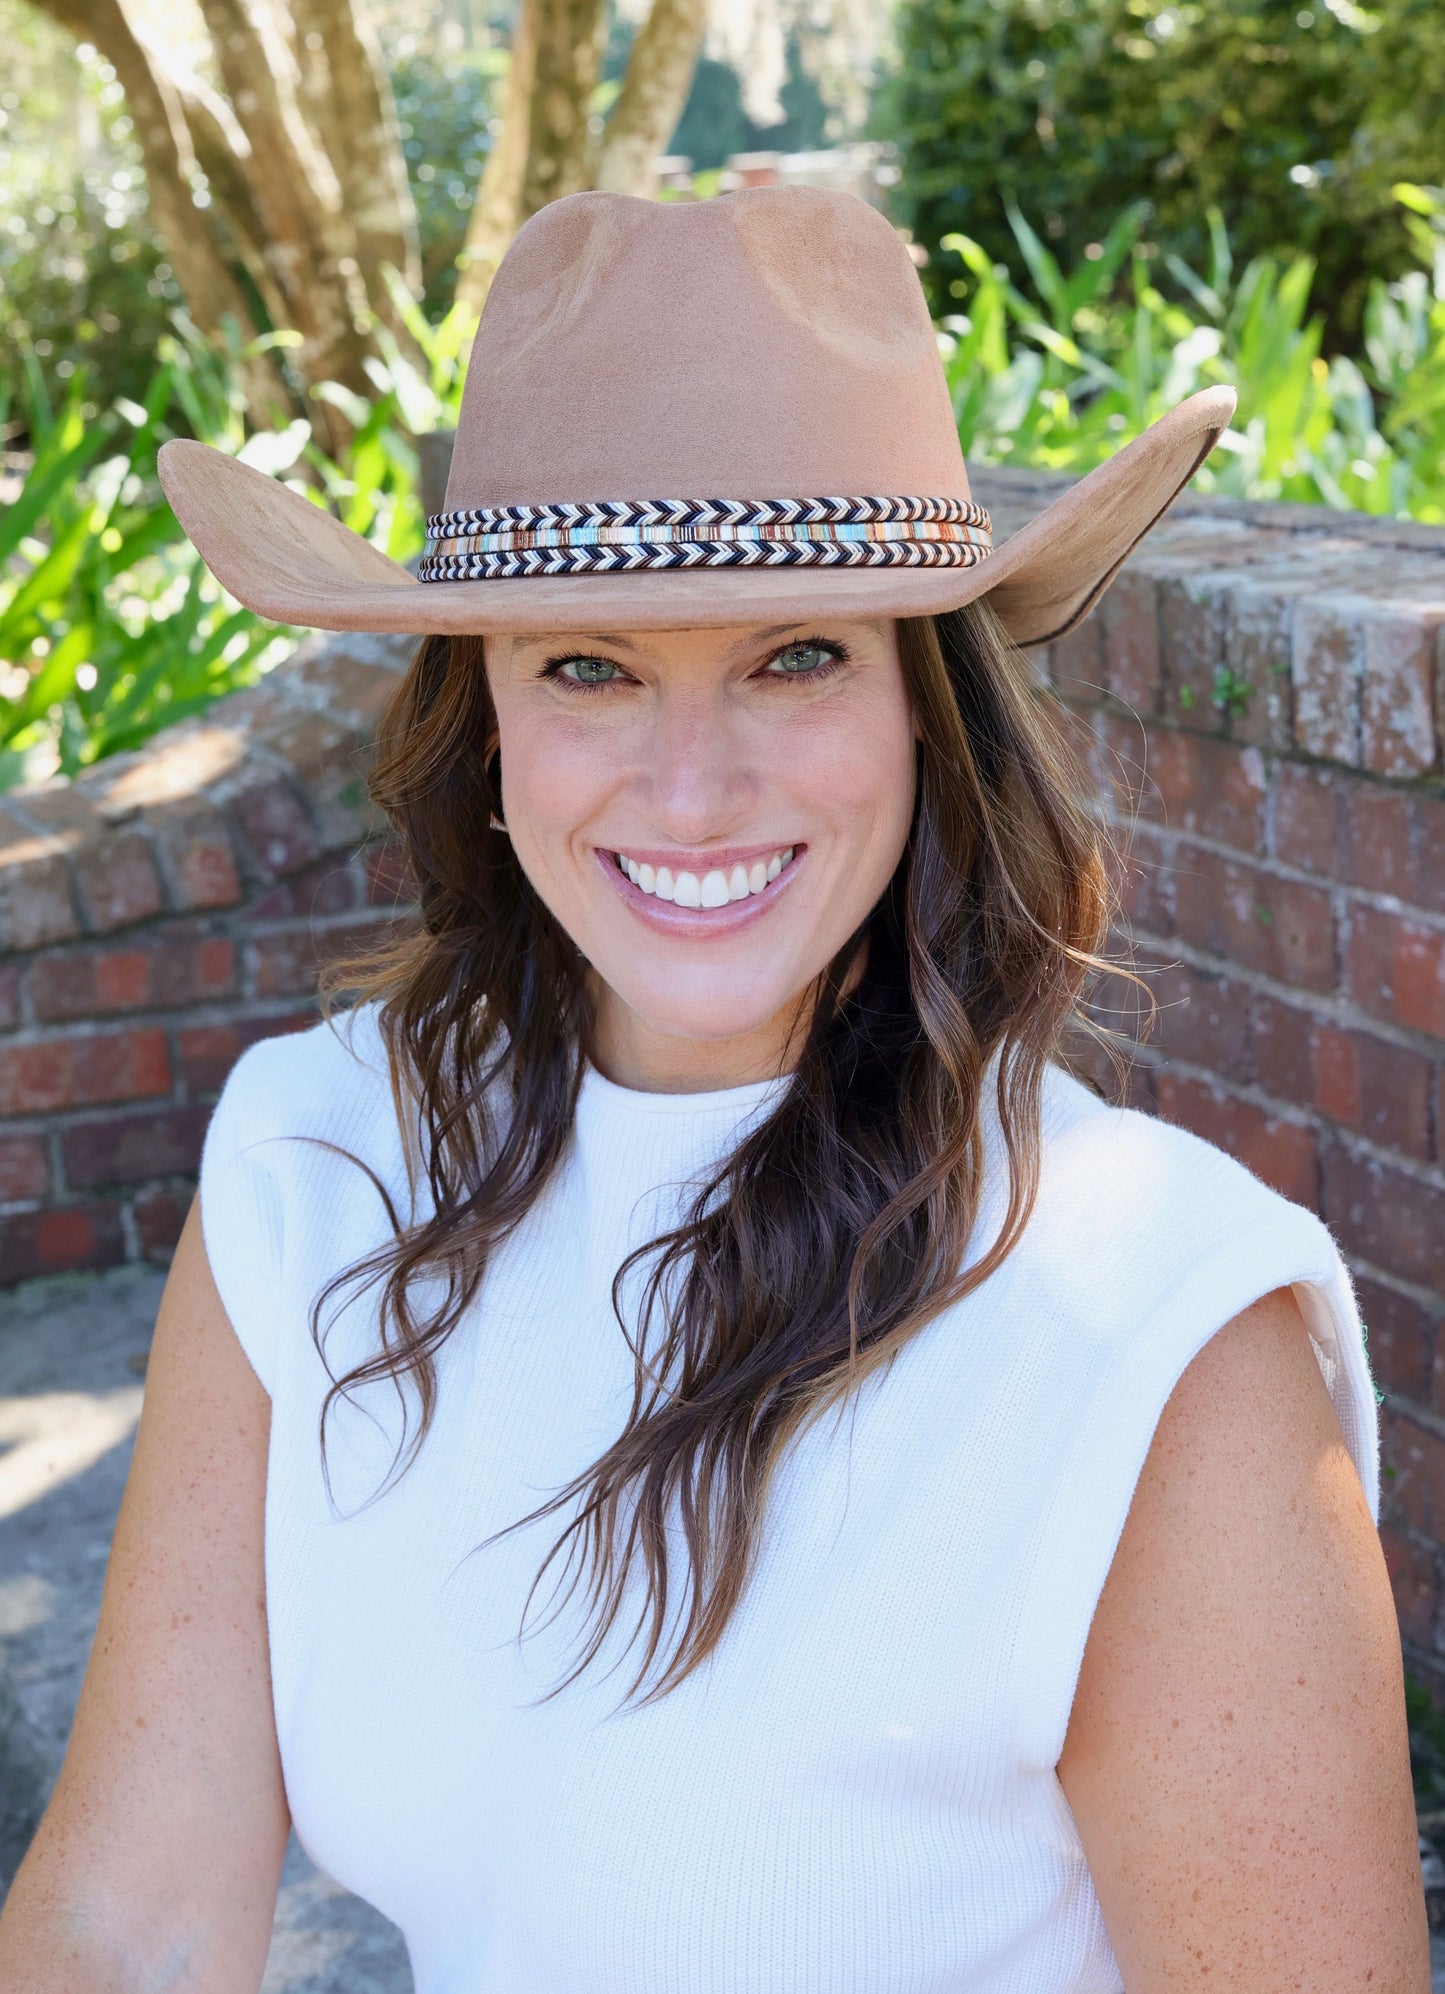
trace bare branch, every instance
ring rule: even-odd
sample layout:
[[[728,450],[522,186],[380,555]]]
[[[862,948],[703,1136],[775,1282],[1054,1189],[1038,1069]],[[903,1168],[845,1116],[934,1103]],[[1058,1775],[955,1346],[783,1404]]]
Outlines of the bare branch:
[[[529,144],[531,112],[536,66],[539,0],[522,0],[512,32],[500,128],[489,150],[471,213],[464,248],[458,262],[457,299],[480,313],[494,272],[518,226]]]
[[[340,185],[342,207],[354,233],[357,257],[369,299],[380,317],[404,334],[380,274],[384,265],[395,267],[414,296],[420,294],[421,276],[415,211],[400,144],[395,105],[380,46],[364,10],[355,0],[289,0],[307,118],[335,169]]]
[[[693,79],[707,23],[708,0],[654,0],[647,17],[634,40],[622,88],[605,131],[596,173],[596,186],[615,192],[651,197],[656,191],[655,164],[680,120]]]
[[[124,94],[145,170],[150,213],[194,322],[206,334],[217,334],[230,319],[243,337],[252,337],[257,330],[247,300],[221,249],[207,212],[195,204],[197,159],[180,89],[145,43],[136,35],[118,0],[34,0],[42,12],[74,36],[97,46],[114,68]],[[259,356],[245,364],[244,388],[253,418],[263,422],[285,407],[289,398],[282,377],[270,358]]]
[[[591,187],[595,148],[590,125],[592,96],[600,76],[606,21],[605,0],[539,0],[536,69],[531,105],[529,144],[521,202],[521,219],[525,219],[552,200]]]

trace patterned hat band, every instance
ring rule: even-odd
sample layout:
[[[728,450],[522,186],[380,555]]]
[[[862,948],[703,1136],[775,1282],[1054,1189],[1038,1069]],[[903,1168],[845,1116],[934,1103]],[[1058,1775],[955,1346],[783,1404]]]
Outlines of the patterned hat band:
[[[811,499],[610,501],[488,508],[437,514],[428,519],[428,546],[417,573],[424,583],[659,569],[810,565],[827,567],[974,566],[992,552],[991,522],[984,508],[959,499],[916,497],[832,497]]]

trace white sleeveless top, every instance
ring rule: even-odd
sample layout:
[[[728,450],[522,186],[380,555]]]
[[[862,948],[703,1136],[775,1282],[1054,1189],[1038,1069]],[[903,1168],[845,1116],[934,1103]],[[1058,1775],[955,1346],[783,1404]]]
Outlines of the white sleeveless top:
[[[420,1994],[1120,1994],[1122,1983],[1057,1771],[1086,1635],[1158,1418],[1180,1373],[1216,1329],[1271,1288],[1294,1283],[1372,1513],[1378,1515],[1377,1408],[1349,1279],[1326,1227],[1207,1143],[1152,1118],[1109,1108],[1057,1069],[1047,1081],[1041,1194],[1021,1243],[987,1284],[922,1330],[836,1414],[804,1430],[773,1482],[755,1574],[714,1655],[654,1706],[618,1708],[630,1674],[620,1635],[572,1688],[541,1702],[576,1653],[580,1607],[548,1625],[545,1587],[525,1640],[516,1640],[525,1593],[564,1519],[556,1516],[476,1549],[592,1462],[624,1424],[634,1369],[608,1300],[614,1270],[675,1206],[674,1186],[724,1152],[786,1082],[694,1095],[637,1094],[587,1072],[569,1161],[489,1270],[477,1301],[442,1355],[437,1419],[411,1470],[378,1497],[400,1429],[397,1393],[381,1384],[333,1424],[329,1501],[316,1436],[326,1379],[307,1326],[310,1302],[331,1275],[389,1235],[377,1190],[327,1143],[362,1157],[405,1209],[400,1146],[378,1032],[368,1011],[354,1022],[255,1045],[234,1069],[213,1119],[201,1172],[204,1236],[226,1311],[273,1404],[266,1518],[266,1567],[275,1717],[296,1832],[319,1866],[402,1928]],[[337,1373],[375,1349],[375,1310],[361,1305],[340,1320],[329,1349]],[[1001,1208],[997,1127],[988,1121],[988,1198],[976,1238],[991,1240]]]

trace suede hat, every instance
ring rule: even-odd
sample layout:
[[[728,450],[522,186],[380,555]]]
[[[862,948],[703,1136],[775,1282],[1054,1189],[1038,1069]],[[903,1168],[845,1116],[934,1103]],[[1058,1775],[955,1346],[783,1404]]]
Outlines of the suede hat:
[[[1227,427],[1236,396],[1219,386],[1188,398],[994,550],[987,513],[973,503],[932,322],[908,248],[882,215],[851,195],[797,187],[747,190],[696,203],[662,203],[606,193],[582,193],[545,206],[519,232],[495,275],[470,356],[445,500],[416,578],[318,506],[231,457],[193,441],[171,441],[160,451],[160,480],[182,525],[223,587],[258,614],[294,625],[401,633],[568,631],[788,622],[817,615],[939,614],[985,595],[1015,641],[1034,645],[1062,634],[1089,611],[1131,549],[1173,502]]]

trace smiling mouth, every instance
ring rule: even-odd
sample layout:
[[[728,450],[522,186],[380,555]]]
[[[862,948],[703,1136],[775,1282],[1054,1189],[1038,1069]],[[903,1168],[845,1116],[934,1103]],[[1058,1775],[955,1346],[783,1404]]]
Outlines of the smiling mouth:
[[[618,868],[643,894],[686,908],[715,909],[762,894],[793,861],[798,847],[789,845],[745,864],[738,861],[729,868],[713,868],[700,872],[638,862],[622,851],[611,854]]]

